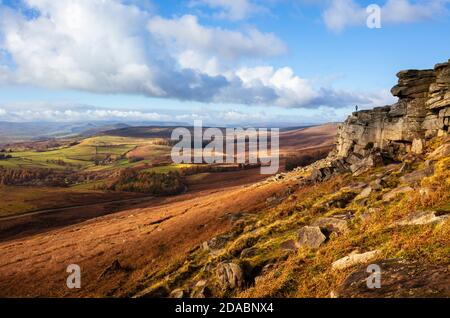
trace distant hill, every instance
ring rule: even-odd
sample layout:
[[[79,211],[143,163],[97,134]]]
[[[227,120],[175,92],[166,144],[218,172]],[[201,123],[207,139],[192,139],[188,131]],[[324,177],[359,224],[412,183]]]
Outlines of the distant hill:
[[[26,122],[22,123],[10,122],[0,122],[0,143],[5,143],[37,140],[47,138],[57,138],[75,136],[79,135],[84,136],[93,135],[106,130],[128,127],[128,125],[120,123],[63,123],[41,122]]]

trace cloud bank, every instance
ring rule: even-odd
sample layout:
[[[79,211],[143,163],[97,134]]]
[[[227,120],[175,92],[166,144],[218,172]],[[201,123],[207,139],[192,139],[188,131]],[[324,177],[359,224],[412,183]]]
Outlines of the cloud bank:
[[[231,103],[251,105],[266,105],[290,108],[316,108],[320,106],[344,107],[353,104],[370,105],[374,100],[382,98],[376,93],[367,94],[339,91],[324,87],[317,87],[309,80],[298,75],[289,67],[276,68],[260,61],[265,59],[285,54],[288,48],[275,34],[262,32],[251,27],[238,31],[202,25],[194,15],[186,15],[166,18],[153,14],[151,8],[134,5],[137,1],[101,0],[24,0],[22,11],[0,4],[0,83],[11,85],[26,85],[58,89],[68,89],[105,94],[137,94],[145,96],[212,103]],[[247,1],[238,1],[230,6],[222,1],[201,1],[221,8],[238,18],[247,14]]]

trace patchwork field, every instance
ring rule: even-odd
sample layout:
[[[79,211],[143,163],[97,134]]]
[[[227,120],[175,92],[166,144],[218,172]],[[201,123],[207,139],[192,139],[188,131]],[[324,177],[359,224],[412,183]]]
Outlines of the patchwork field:
[[[0,161],[0,169],[8,169],[20,175],[27,171],[43,170],[69,177],[75,175],[83,176],[64,186],[29,185],[25,186],[13,185],[0,185],[0,240],[4,241],[46,232],[113,213],[130,209],[164,205],[168,202],[184,200],[184,195],[190,196],[224,192],[229,188],[244,186],[258,182],[268,177],[260,174],[259,168],[241,170],[230,166],[226,169],[210,169],[209,165],[172,164],[169,156],[171,147],[167,145],[168,128],[151,128],[126,128],[83,139],[67,139],[56,142],[44,142],[14,144],[6,147],[13,158]],[[186,194],[168,198],[159,198],[143,193],[107,191],[101,187],[125,168],[131,168],[150,173],[162,174],[189,171],[183,178],[186,188]],[[335,125],[328,125],[320,128],[316,127],[283,132],[280,137],[282,160],[287,156],[308,153],[317,149],[330,148],[334,141]],[[292,137],[293,133],[296,137],[297,144]],[[284,169],[284,161],[279,168]]]
[[[70,168],[76,170],[84,169],[93,170],[112,169],[116,167],[124,167],[136,165],[138,162],[133,162],[132,158],[137,157],[141,159],[139,164],[156,162],[160,162],[162,157],[167,159],[167,155],[170,151],[169,146],[162,146],[157,144],[160,139],[146,139],[127,137],[105,136],[88,138],[74,144],[44,151],[15,151],[8,153],[13,158],[6,160],[0,160],[0,167],[11,168],[32,168],[65,169]]]

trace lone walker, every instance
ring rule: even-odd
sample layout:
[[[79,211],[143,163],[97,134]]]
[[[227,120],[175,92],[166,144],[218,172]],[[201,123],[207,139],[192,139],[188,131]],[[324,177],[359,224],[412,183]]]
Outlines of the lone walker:
[[[359,109],[358,105],[357,104],[355,107],[356,111],[357,113]]]

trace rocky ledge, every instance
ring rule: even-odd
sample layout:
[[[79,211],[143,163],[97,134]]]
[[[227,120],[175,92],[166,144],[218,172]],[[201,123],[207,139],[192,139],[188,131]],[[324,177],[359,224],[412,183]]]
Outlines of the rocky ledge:
[[[398,83],[391,91],[393,95],[399,98],[398,103],[388,106],[378,107],[371,110],[365,110],[353,113],[343,124],[339,126],[335,149],[326,160],[320,163],[319,168],[315,172],[315,178],[320,181],[335,172],[350,170],[356,174],[362,172],[368,167],[373,167],[391,160],[395,161],[410,153],[421,154],[431,139],[437,136],[445,136],[449,134],[450,108],[450,59],[449,62],[436,65],[434,69],[426,70],[413,70],[401,71],[396,75],[399,79]]]

